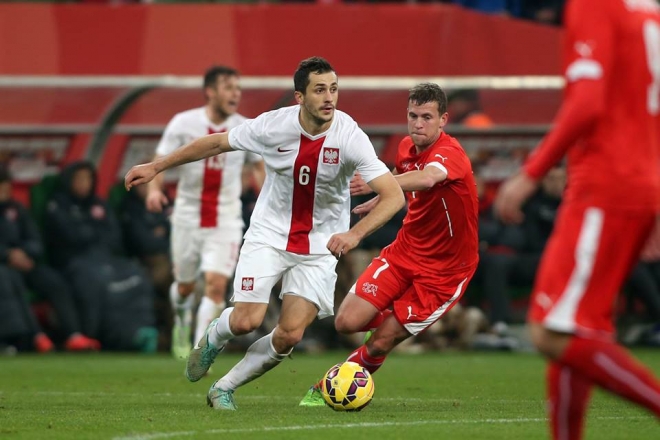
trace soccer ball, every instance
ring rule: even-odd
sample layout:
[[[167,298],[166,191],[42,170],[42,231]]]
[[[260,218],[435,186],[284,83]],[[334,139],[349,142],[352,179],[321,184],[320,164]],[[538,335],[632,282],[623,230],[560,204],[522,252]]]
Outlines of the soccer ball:
[[[336,411],[359,411],[371,402],[374,392],[374,382],[371,375],[365,368],[358,364],[353,362],[345,362],[337,364],[328,370],[322,381],[321,387],[321,391],[326,404]]]

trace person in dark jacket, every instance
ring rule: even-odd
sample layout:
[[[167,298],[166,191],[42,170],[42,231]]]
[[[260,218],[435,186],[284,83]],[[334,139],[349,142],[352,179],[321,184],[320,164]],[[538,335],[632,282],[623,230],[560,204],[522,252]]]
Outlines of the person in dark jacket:
[[[124,242],[128,255],[138,258],[147,271],[154,286],[156,294],[155,305],[157,326],[163,339],[167,339],[171,336],[172,320],[169,293],[170,287],[173,281],[173,270],[170,257],[170,232],[171,226],[169,218],[171,207],[159,212],[151,212],[146,207],[145,200],[147,193],[147,186],[138,186],[135,190],[126,193],[119,206],[120,220],[124,237]]]
[[[65,338],[64,346],[69,351],[92,350],[100,349],[100,342],[82,334],[79,318],[71,289],[63,277],[56,271],[41,262],[43,255],[43,247],[36,224],[23,205],[11,197],[12,184],[9,172],[5,169],[0,169],[0,263],[15,271],[21,275],[23,283],[39,297],[48,301],[55,310],[59,328]]]
[[[46,211],[45,225],[48,254],[53,264],[66,274],[72,282],[78,301],[86,311],[81,322],[84,333],[98,338],[106,348],[121,350],[139,350],[147,352],[156,351],[159,334],[154,326],[155,320],[153,308],[153,287],[139,264],[121,255],[122,249],[122,237],[118,219],[105,201],[96,196],[96,171],[89,162],[74,162],[62,171],[60,178],[60,187],[49,200]]]
[[[543,180],[539,189],[524,207],[525,219],[521,226],[510,225],[504,226],[511,234],[511,228],[516,228],[518,237],[514,241],[515,245],[509,247],[511,251],[505,252],[491,246],[483,255],[481,265],[483,288],[484,294],[490,304],[490,320],[494,331],[498,333],[506,333],[508,326],[512,319],[509,290],[511,285],[524,286],[531,286],[539,264],[542,252],[552,231],[566,181],[566,173],[564,168],[554,167]]]

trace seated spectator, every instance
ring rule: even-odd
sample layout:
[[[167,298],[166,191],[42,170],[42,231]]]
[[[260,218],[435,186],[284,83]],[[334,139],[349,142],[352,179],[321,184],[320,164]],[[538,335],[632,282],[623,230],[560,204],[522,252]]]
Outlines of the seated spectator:
[[[20,351],[34,349],[41,353],[46,353],[54,350],[54,345],[50,338],[44,333],[35,317],[25,296],[25,286],[18,272],[4,265],[0,265],[0,346],[11,347]]]
[[[494,124],[491,118],[483,111],[478,90],[472,89],[459,89],[448,94],[448,105],[447,110],[450,116],[449,123],[453,125],[459,124],[463,126],[478,129],[491,128]]]
[[[153,288],[146,275],[138,264],[121,256],[122,240],[119,224],[108,204],[95,195],[96,173],[92,165],[86,162],[76,162],[67,167],[60,176],[60,186],[50,199],[46,210],[45,229],[48,254],[53,264],[66,274],[67,279],[71,280],[78,303],[86,312],[82,317],[82,329],[85,334],[100,340],[104,348],[119,350],[130,350],[135,349],[147,352],[156,351],[159,335],[155,327]]]
[[[531,286],[544,248],[552,230],[566,180],[566,174],[563,168],[555,167],[544,178],[539,189],[524,207],[525,219],[521,226],[504,226],[499,230],[495,229],[488,232],[493,236],[486,239],[491,241],[481,254],[480,266],[482,287],[484,294],[490,305],[490,321],[495,332],[505,335],[513,317],[510,305],[510,285]]]
[[[23,283],[40,298],[48,301],[55,311],[60,330],[65,338],[64,347],[69,351],[92,350],[100,349],[100,342],[82,334],[79,316],[70,287],[62,276],[56,271],[41,262],[43,255],[43,248],[36,225],[23,205],[11,198],[12,187],[10,173],[4,167],[0,172],[0,263],[17,272],[22,278]]]
[[[166,339],[171,336],[172,323],[169,290],[173,280],[173,274],[169,251],[170,243],[170,232],[169,209],[163,212],[151,212],[146,208],[145,201],[148,189],[147,185],[141,185],[126,193],[119,207],[120,217],[125,246],[128,255],[138,258],[146,269],[154,286],[156,294],[155,308],[158,328],[162,337]]]

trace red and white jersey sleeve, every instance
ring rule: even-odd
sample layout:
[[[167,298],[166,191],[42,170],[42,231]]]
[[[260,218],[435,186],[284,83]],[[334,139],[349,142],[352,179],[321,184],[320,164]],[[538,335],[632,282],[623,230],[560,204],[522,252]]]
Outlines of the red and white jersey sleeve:
[[[349,182],[356,170],[360,171],[367,181],[388,172],[387,168],[377,157],[369,139],[349,116],[340,111],[336,111],[332,124],[326,132],[313,136],[305,132],[299,122],[300,106],[292,106],[262,114],[229,132],[229,143],[233,149],[260,154],[265,162],[266,178],[254,210],[246,239],[267,244],[279,249],[301,254],[329,254],[326,246],[331,235],[349,230],[350,205]]]
[[[204,160],[189,163],[179,167],[179,178],[172,222],[188,227],[218,227],[239,228],[243,226],[242,209],[240,198],[242,186],[241,176],[244,163],[248,160],[255,161],[255,156],[248,158],[245,152],[231,152],[226,154],[211,157]],[[203,107],[179,113],[169,122],[156,150],[157,155],[166,155],[197,138],[210,134],[230,130],[242,123],[246,119],[237,114],[231,116],[220,126],[210,122]]]

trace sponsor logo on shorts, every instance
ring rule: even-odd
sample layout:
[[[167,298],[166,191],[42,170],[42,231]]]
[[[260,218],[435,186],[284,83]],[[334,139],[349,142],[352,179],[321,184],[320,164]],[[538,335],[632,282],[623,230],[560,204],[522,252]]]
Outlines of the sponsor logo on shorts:
[[[242,280],[242,290],[245,291],[253,291],[254,285],[254,278],[252,277],[243,277]]]
[[[371,294],[374,296],[378,295],[377,294],[378,286],[374,284],[367,282],[365,282],[362,286],[362,291],[367,294]]]

